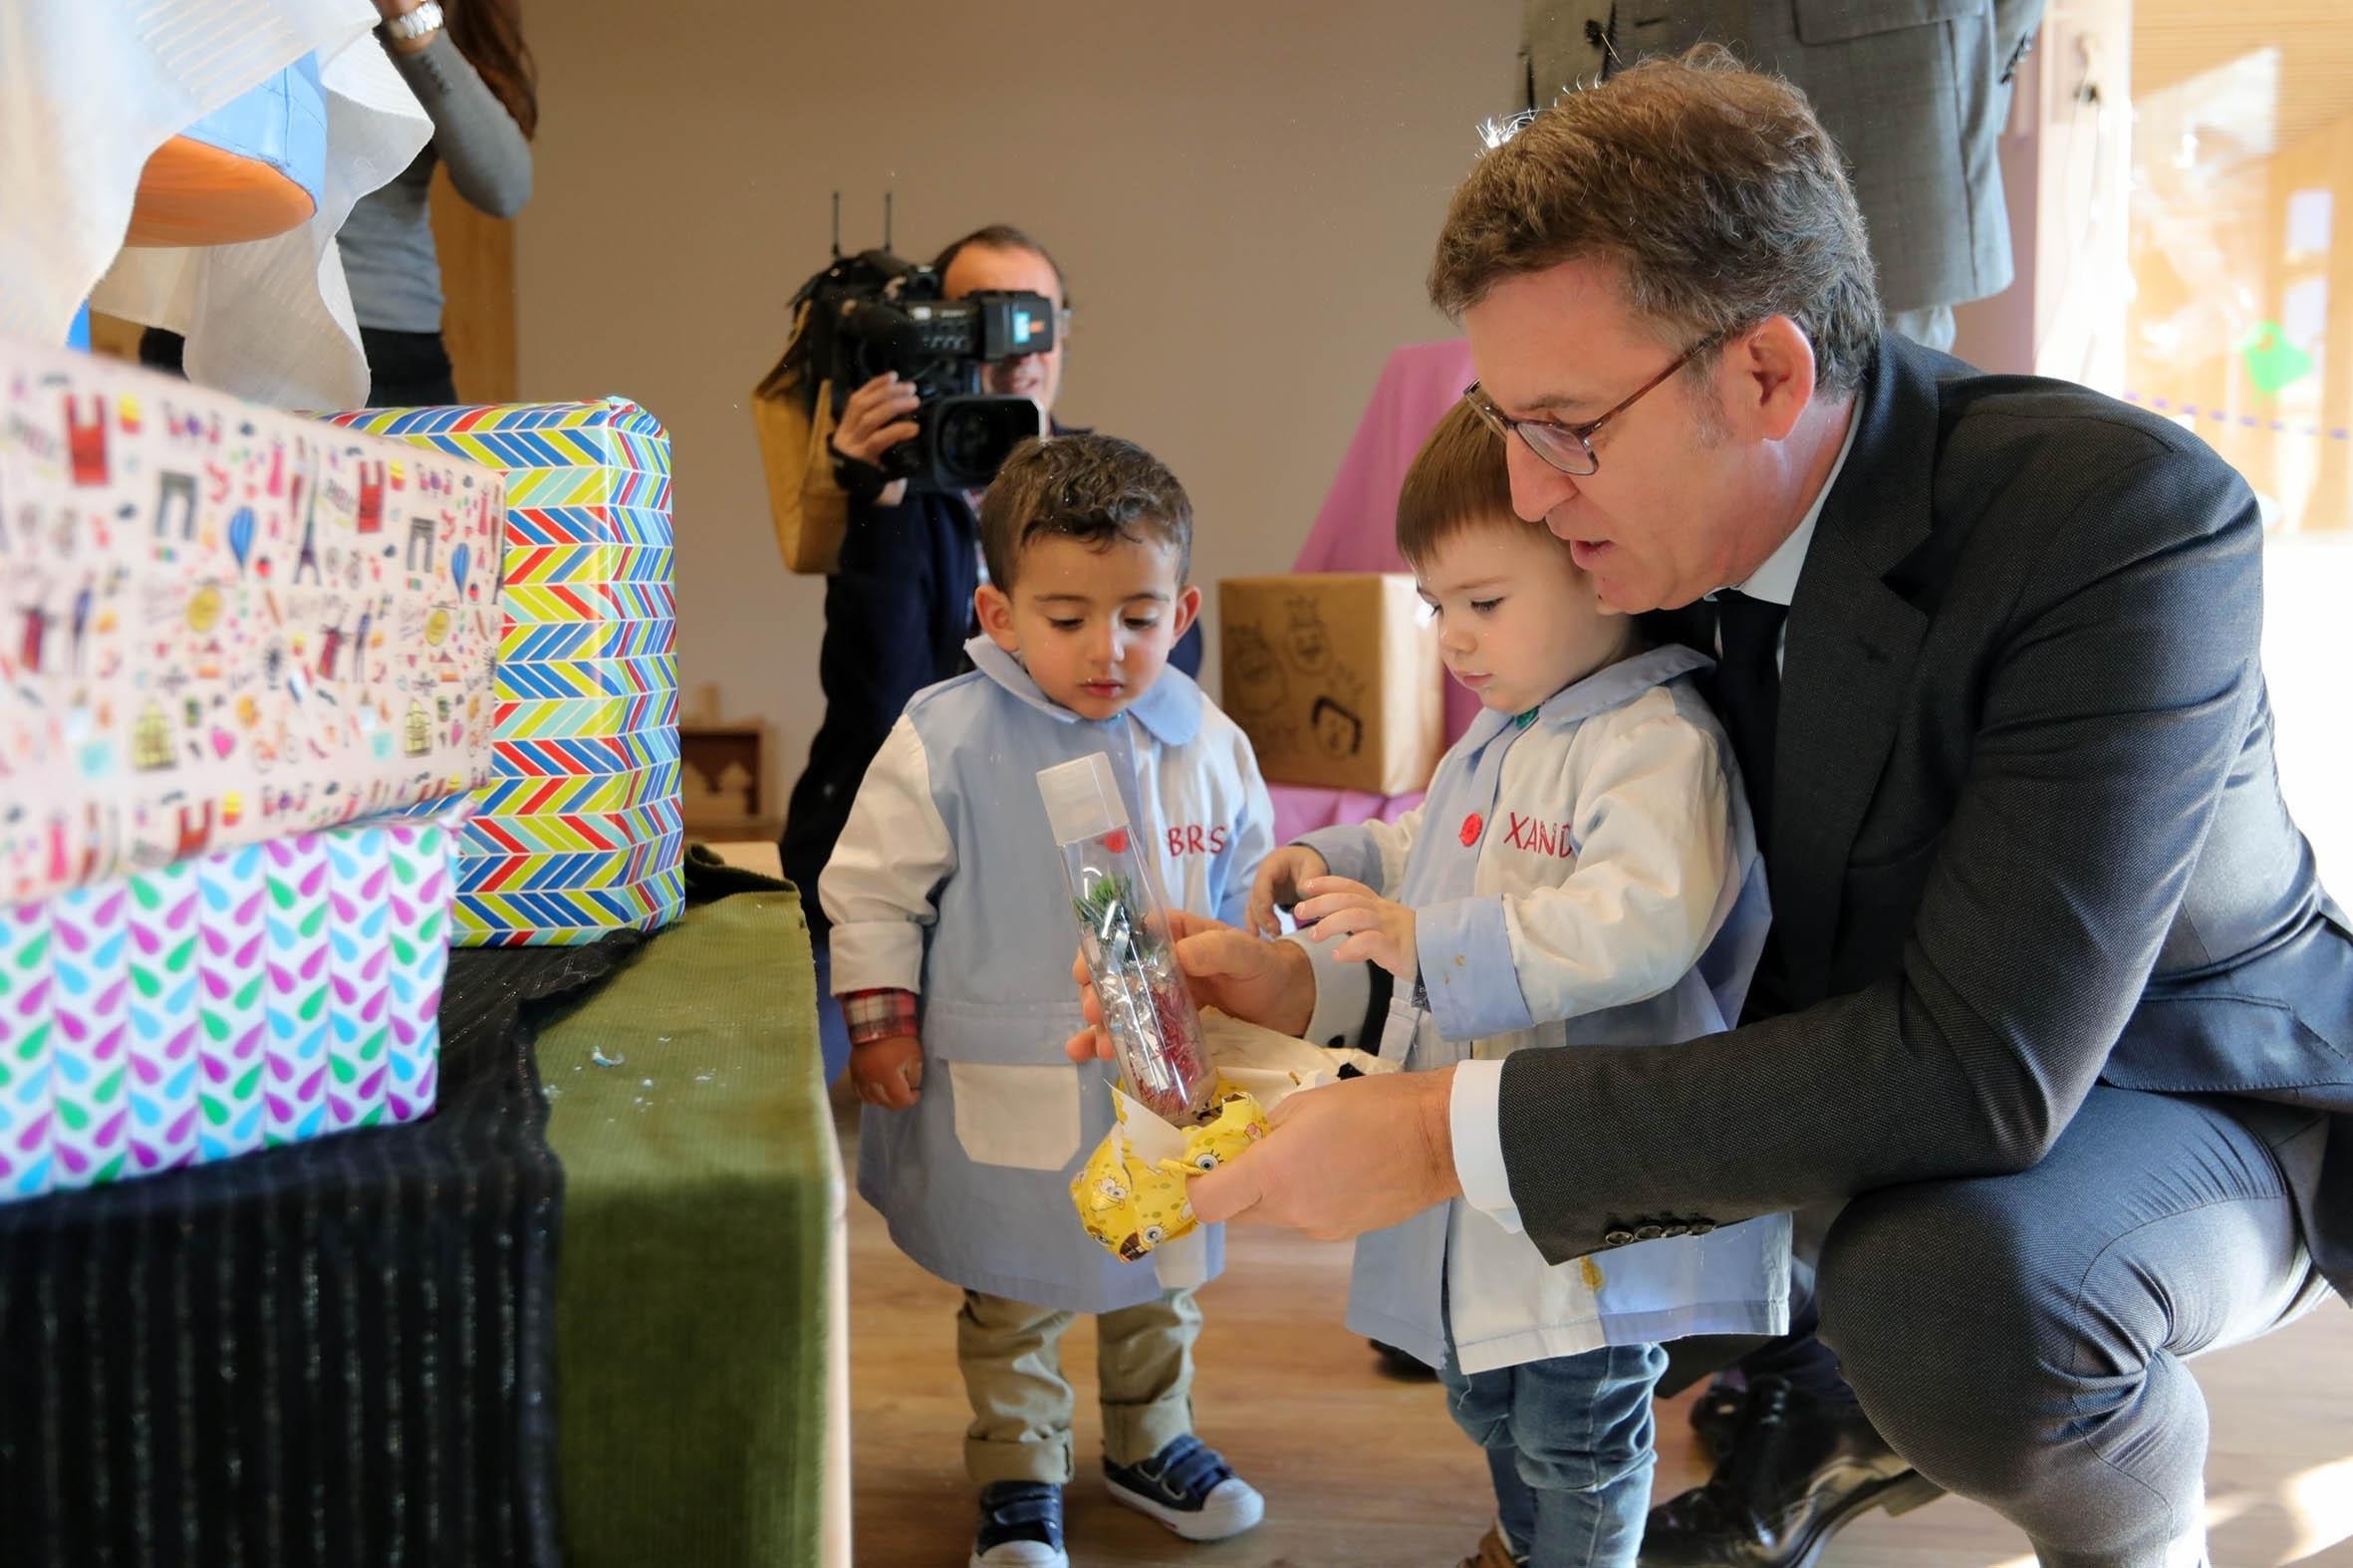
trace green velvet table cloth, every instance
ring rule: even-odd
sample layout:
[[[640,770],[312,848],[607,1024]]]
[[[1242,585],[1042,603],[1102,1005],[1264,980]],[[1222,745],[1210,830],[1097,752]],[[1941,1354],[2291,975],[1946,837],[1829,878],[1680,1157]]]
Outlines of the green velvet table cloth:
[[[566,1186],[555,1299],[560,1480],[565,1548],[572,1568],[632,1568],[670,1563],[716,1568],[814,1563],[819,1556],[827,1382],[828,1242],[842,1199],[820,1060],[809,935],[794,892],[782,885],[745,877],[749,891],[690,907],[584,1003],[542,1030],[537,1059],[551,1107],[547,1138],[564,1165]]]

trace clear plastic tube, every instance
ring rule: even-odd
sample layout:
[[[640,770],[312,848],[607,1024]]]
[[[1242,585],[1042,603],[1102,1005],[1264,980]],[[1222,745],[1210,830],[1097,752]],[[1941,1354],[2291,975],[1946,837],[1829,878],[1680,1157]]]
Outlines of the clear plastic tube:
[[[1130,1095],[1170,1124],[1184,1126],[1215,1109],[1215,1081],[1194,1004],[1176,960],[1158,881],[1132,828],[1115,769],[1107,754],[1096,754],[1038,772],[1039,785],[1056,838],[1085,955]]]

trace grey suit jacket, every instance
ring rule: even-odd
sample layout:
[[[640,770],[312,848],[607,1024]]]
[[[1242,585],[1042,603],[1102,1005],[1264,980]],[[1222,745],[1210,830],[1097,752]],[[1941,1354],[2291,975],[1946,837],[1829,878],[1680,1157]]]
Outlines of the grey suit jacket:
[[[2024,1170],[2050,1146],[2095,1080],[2154,1092],[2237,1094],[2321,1107],[2334,1115],[2317,1190],[2298,1193],[2313,1258],[2342,1293],[2353,1287],[2353,937],[2280,798],[2259,654],[2261,525],[2242,479],[2193,434],[2068,383],[1990,376],[1889,336],[1858,402],[1860,431],[1820,516],[1786,624],[1769,856],[1777,990],[1793,1010],[1694,1044],[1516,1052],[1503,1067],[1500,1134],[1513,1193],[1529,1233],[1558,1261],[1649,1223],[1734,1220],[1903,1182]]]
[[[1724,44],[1749,63],[1778,73],[1800,88],[1845,155],[1878,272],[1883,309],[1892,314],[1980,299],[2008,286],[2013,266],[1995,141],[2009,110],[2008,73],[2040,24],[2041,0],[1529,0],[1523,18],[1522,66],[1530,107],[1546,106],[1564,89],[1593,82],[1645,56],[1678,53],[1703,41]]]

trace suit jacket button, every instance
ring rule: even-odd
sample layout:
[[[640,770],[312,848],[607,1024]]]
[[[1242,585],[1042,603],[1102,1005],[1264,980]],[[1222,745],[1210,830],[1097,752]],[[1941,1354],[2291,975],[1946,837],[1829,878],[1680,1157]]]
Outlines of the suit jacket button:
[[[1697,1236],[1702,1236],[1712,1231],[1717,1226],[1710,1220],[1702,1218],[1692,1221],[1690,1228],[1690,1234]]]
[[[1645,1224],[1636,1228],[1634,1234],[1637,1241],[1647,1241],[1661,1238],[1664,1234],[1663,1227],[1657,1224]]]
[[[1668,1224],[1663,1229],[1663,1235],[1669,1238],[1683,1237],[1689,1234],[1691,1227],[1681,1223]]]
[[[1606,1232],[1603,1238],[1603,1244],[1608,1247],[1618,1247],[1627,1244],[1635,1239],[1633,1232],[1622,1228],[1615,1228]]]

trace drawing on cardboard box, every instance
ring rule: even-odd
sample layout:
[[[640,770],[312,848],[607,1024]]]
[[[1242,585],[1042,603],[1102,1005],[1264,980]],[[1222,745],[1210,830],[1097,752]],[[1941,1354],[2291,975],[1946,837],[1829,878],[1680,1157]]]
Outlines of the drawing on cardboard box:
[[[1253,715],[1270,714],[1280,707],[1289,692],[1283,668],[1266,639],[1256,626],[1237,626],[1228,631],[1225,649],[1227,701],[1235,711]]]
[[[1292,599],[1286,645],[1292,665],[1305,673],[1320,673],[1330,662],[1331,638],[1321,616],[1320,608],[1314,599],[1303,596]]]
[[[1354,756],[1361,752],[1364,735],[1364,722],[1359,714],[1328,695],[1319,695],[1311,711],[1311,722],[1316,743],[1326,754],[1336,759]]]

